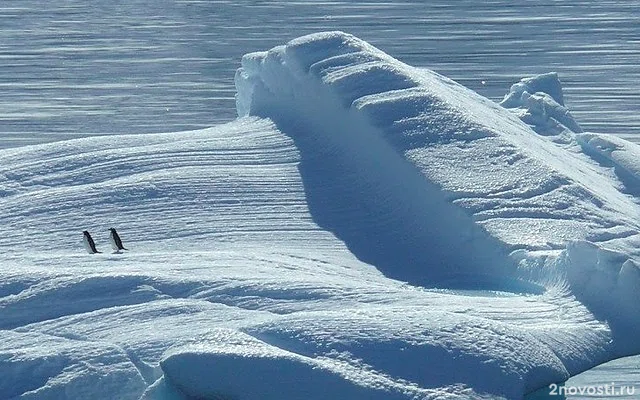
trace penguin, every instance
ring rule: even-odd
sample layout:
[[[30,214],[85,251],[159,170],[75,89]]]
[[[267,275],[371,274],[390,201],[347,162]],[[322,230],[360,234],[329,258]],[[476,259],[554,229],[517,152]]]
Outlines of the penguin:
[[[110,237],[109,235],[111,245],[113,249],[117,252],[119,252],[122,250],[128,250],[123,245],[121,239],[118,234],[115,228],[111,228],[109,229],[110,233]]]
[[[96,249],[95,243],[93,239],[88,231],[84,230],[83,233],[83,241],[86,249],[89,254],[102,253]]]

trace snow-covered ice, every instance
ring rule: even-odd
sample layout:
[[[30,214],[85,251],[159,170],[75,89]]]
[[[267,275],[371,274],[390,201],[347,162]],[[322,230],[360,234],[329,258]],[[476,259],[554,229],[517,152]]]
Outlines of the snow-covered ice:
[[[294,399],[416,399],[521,398],[525,394],[618,356],[638,353],[640,268],[637,144],[582,130],[564,105],[561,86],[555,73],[531,78],[513,86],[501,106],[434,72],[408,66],[355,37],[338,31],[305,36],[265,52],[246,54],[236,75],[238,120],[200,131],[95,137],[0,151],[1,284],[0,288],[0,396],[4,398],[180,399],[185,398]],[[108,253],[108,227],[117,228],[129,253]],[[87,255],[81,246],[83,229],[89,230],[103,254]]]

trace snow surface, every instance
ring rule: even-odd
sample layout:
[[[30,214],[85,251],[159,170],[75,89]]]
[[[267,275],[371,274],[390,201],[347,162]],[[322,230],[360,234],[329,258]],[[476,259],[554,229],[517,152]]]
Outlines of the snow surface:
[[[186,398],[293,399],[416,399],[521,398],[525,394],[618,356],[639,352],[640,311],[636,297],[640,287],[638,203],[634,189],[636,144],[582,131],[563,105],[561,86],[553,73],[515,84],[502,107],[436,73],[407,66],[355,37],[339,32],[327,32],[299,38],[266,52],[246,54],[236,75],[238,120],[200,131],[88,138],[0,151],[0,207],[2,264],[0,286],[0,398],[182,399]],[[117,228],[129,253],[87,255],[82,248],[82,229],[90,230],[100,250],[107,245],[108,227]]]

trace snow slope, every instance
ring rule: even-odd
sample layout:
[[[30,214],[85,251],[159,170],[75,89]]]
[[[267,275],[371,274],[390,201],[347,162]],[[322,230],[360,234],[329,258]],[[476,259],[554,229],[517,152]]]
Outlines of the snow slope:
[[[310,187],[317,181],[332,181],[339,177],[309,168],[311,177],[305,176],[305,155],[329,148],[330,163],[345,161],[347,170],[370,185],[366,201],[371,201],[376,223],[387,216],[386,225],[371,239],[351,232],[352,222],[331,211],[346,206],[333,198],[320,199],[331,204],[317,211],[319,223],[342,238],[357,256],[379,267],[388,275],[411,282],[438,282],[441,274],[485,274],[498,279],[515,273],[517,263],[529,265],[540,251],[562,251],[560,265],[578,295],[586,295],[586,300],[604,304],[601,310],[606,313],[615,303],[633,314],[605,316],[638,330],[640,315],[633,293],[626,291],[627,275],[636,287],[640,211],[636,198],[620,189],[620,181],[577,146],[579,127],[564,107],[560,86],[553,74],[523,81],[514,86],[504,105],[525,103],[530,114],[555,123],[549,134],[564,134],[566,140],[558,141],[536,134],[505,109],[435,73],[411,68],[354,37],[336,31],[301,38],[267,52],[247,54],[237,75],[239,113],[270,116],[285,132],[289,132],[302,153],[303,177]],[[408,240],[397,235],[397,225],[410,234]],[[356,195],[364,193],[360,186],[350,186]],[[384,206],[391,203],[395,207],[386,214]],[[314,193],[308,190],[313,212]],[[398,257],[398,253],[412,253],[408,258]],[[375,242],[384,237],[382,247]]]
[[[640,350],[632,339],[639,329],[637,199],[606,162],[634,169],[575,132],[561,113],[548,115],[564,128],[541,136],[512,112],[439,75],[407,66],[356,38],[336,31],[303,37],[268,52],[246,54],[236,77],[239,120],[196,132],[96,137],[0,151],[0,253],[0,398],[182,399],[187,398],[290,399],[419,399],[517,398],[612,358]],[[99,248],[105,250],[108,227],[117,227],[129,253],[87,255],[81,250],[82,229],[92,232]],[[521,108],[524,89],[510,106]],[[620,147],[631,153],[638,150],[626,142]],[[551,89],[547,95],[561,106]]]

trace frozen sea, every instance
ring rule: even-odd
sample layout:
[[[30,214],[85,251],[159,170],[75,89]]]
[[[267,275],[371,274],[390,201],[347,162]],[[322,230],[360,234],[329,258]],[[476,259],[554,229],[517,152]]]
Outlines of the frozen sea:
[[[594,1],[544,1],[515,4],[510,1],[351,2],[341,1],[306,2],[159,0],[154,2],[135,0],[126,2],[5,0],[0,5],[0,148],[54,141],[67,138],[109,134],[171,132],[209,127],[236,118],[234,76],[242,55],[252,51],[263,50],[310,32],[339,29],[356,35],[406,63],[435,70],[496,101],[521,77],[557,70],[563,83],[566,105],[585,130],[619,135],[640,142],[640,9],[636,2]],[[566,385],[629,384],[638,382],[638,358],[616,361],[571,379]]]

